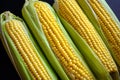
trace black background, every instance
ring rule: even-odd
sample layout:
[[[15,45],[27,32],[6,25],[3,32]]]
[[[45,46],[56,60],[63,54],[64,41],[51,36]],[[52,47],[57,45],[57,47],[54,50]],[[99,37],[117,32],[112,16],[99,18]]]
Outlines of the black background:
[[[0,80],[20,80],[20,79],[12,64],[9,59],[7,55],[5,50],[4,49],[4,48],[0,40]],[[1,13],[5,11],[10,11],[16,15],[22,17],[21,13],[21,9],[24,3],[24,0],[0,0],[0,13]],[[106,0],[115,13],[119,20],[120,20],[120,0]],[[43,0],[46,1],[52,5],[53,1],[54,0]]]

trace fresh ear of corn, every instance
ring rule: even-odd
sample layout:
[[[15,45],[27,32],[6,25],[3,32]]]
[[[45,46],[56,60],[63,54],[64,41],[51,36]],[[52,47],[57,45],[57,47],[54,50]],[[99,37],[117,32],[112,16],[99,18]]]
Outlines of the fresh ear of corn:
[[[23,16],[27,23],[28,23],[29,27],[32,31],[36,38],[36,39],[41,47],[45,53],[46,56],[62,80],[95,80],[94,76],[93,75],[87,66],[79,52],[75,46],[66,32],[60,22],[57,16],[54,11],[50,5],[44,2],[40,1],[27,1],[24,6],[22,10]]]
[[[1,21],[0,19],[0,26],[2,38],[1,38],[7,52],[12,62],[20,76],[21,79],[24,80],[42,80],[40,79],[47,80],[57,80],[57,77],[50,66],[49,67],[48,63],[43,55],[41,51],[34,41],[34,40],[28,30],[24,22],[19,18],[14,15],[8,11],[3,13],[2,13],[0,17]]]
[[[90,20],[96,29],[97,31],[100,35],[110,51],[114,59],[118,65],[119,66],[120,66],[120,62],[119,55],[120,51],[119,47],[120,47],[119,43],[120,31],[120,24],[118,20],[111,9],[110,8],[108,4],[107,4],[105,0],[83,0],[84,3],[85,4],[81,3],[81,0],[77,0],[81,7],[82,7],[84,8],[83,9],[87,16]],[[85,7],[84,4],[85,5],[88,6],[89,6],[86,10],[84,7]],[[90,17],[91,15],[92,17],[92,18]],[[93,17],[94,19],[94,20],[92,19]],[[92,14],[89,14],[90,13]]]
[[[41,47],[45,53],[45,54],[48,59],[50,63],[51,65],[52,63],[52,65],[56,71],[58,74],[59,72],[59,76],[62,77],[62,80],[69,80],[69,79],[61,66],[55,56],[49,45],[49,43],[48,43],[44,33],[43,32],[41,25],[38,18],[37,13],[34,12],[36,12],[34,8],[34,1],[29,1],[31,2],[27,1],[26,1],[22,9],[22,14],[24,18],[28,24],[37,41],[39,44],[40,45],[42,45],[42,47]]]
[[[87,0],[90,5],[96,14],[97,18],[98,18],[98,22],[100,23],[101,28],[109,43],[111,50],[112,48],[113,53],[114,54],[112,54],[115,60],[120,67],[120,40],[119,42],[120,38],[120,24],[118,20],[111,9],[110,8],[107,4],[105,0]]]
[[[78,33],[84,40],[85,38],[85,40],[92,49],[95,52],[99,59],[102,63],[106,69],[110,74],[118,75],[118,70],[114,61],[112,58],[112,57],[106,46],[97,32],[94,27],[88,19],[86,15],[84,13],[81,8],[76,1],[77,0],[56,0],[54,4],[54,7],[58,14],[62,19],[64,25],[67,25],[64,23],[66,20],[66,23],[72,26]],[[80,42],[76,42],[78,41],[74,39],[74,35],[71,34],[73,33],[68,30],[71,30],[67,28],[69,26],[65,26],[67,30],[72,37],[73,35],[73,42],[74,40],[76,44],[80,51],[81,48],[79,48],[80,44]],[[94,73],[95,73],[94,68],[92,68],[91,64],[89,64],[91,67]],[[90,56],[88,56],[84,54],[83,54],[86,58],[88,57]],[[96,76],[100,78],[99,75],[96,74]],[[105,78],[105,75],[104,77],[102,80],[104,79],[105,80],[108,80],[106,79]]]

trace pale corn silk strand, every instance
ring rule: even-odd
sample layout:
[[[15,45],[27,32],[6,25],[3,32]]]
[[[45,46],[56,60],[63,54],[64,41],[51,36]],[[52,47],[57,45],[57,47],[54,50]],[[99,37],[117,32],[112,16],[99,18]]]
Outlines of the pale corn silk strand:
[[[28,36],[24,30],[23,27],[24,27],[22,23],[19,21],[15,20],[12,20],[8,21],[5,25],[5,27],[9,35],[17,49],[26,65],[29,70],[31,74],[34,79],[35,80],[40,80],[42,79],[47,80],[51,80],[51,79],[45,68],[39,58],[37,54],[37,52],[35,48],[30,40]]]
[[[58,11],[63,18],[72,25],[77,32],[84,38],[93,50],[97,55],[104,65],[106,69],[110,72],[118,70],[117,69],[117,68],[108,50],[104,44],[102,40],[98,34],[95,30],[93,26],[88,19],[79,6],[75,0],[58,0],[58,5],[59,9]]]
[[[109,43],[112,48],[115,55],[118,59],[119,61],[120,59],[120,30],[118,26],[109,14],[101,4],[98,0],[88,0],[88,1],[97,15],[99,21],[102,29],[104,33],[107,38]]]
[[[43,2],[35,2],[34,6],[35,6],[38,16],[44,32],[46,37],[47,37],[47,39],[52,49],[59,60],[61,64],[70,78],[73,80],[77,79],[80,80],[93,80],[93,77],[91,75],[83,65],[80,60],[76,55],[74,51],[68,42],[64,35],[59,27],[60,25],[56,22],[55,15],[53,15],[53,14],[48,6],[49,5]]]

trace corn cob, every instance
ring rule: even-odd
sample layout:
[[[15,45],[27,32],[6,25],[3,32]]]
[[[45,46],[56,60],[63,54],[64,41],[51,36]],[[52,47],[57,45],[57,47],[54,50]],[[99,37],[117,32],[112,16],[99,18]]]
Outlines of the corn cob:
[[[120,54],[119,56],[120,52],[120,48],[119,50],[120,46],[120,40],[119,42],[120,36],[120,30],[119,26],[120,26],[111,15],[110,13],[111,12],[107,10],[109,6],[108,7],[104,6],[107,5],[105,1],[93,0],[88,0],[89,3],[96,14],[98,18],[98,20],[101,26],[101,28],[108,41],[113,52],[113,56],[119,66],[120,66]]]
[[[106,10],[103,13],[101,13],[100,14],[98,12],[101,12],[101,10],[99,10],[99,8],[98,8],[99,11],[97,12],[97,13],[96,12],[95,9],[92,9],[92,7],[97,8],[97,7],[92,6],[91,4],[97,4],[96,2],[97,2],[97,1],[94,2],[94,1],[91,0],[91,1],[89,0],[89,1],[88,0],[87,1],[83,0],[82,2],[80,0],[77,0],[80,5],[82,8],[87,16],[89,18],[91,22],[94,26],[99,34],[102,38],[112,55],[113,57],[119,66],[119,61],[118,58],[116,57],[115,52],[112,50],[112,47],[111,48],[112,44],[109,44],[110,42],[109,42],[110,36],[108,36],[109,38],[108,40],[107,37],[106,37],[107,35],[105,35],[105,33],[102,32],[106,32],[108,35],[110,32],[107,32],[108,30],[105,31],[105,29],[103,30],[103,28],[102,27],[104,27],[104,26],[101,26],[102,25],[102,23],[100,23],[100,21],[99,21],[100,19],[98,19],[98,17],[102,16],[101,18],[104,18],[103,21],[106,25],[105,27],[107,27],[107,25],[109,25],[108,27],[108,29],[110,25],[108,24],[109,21],[113,21],[113,23],[115,23],[115,27],[119,28],[120,24],[119,22],[115,15],[114,15],[113,11],[110,9],[109,5],[104,0],[100,0],[98,1],[98,4],[100,4],[100,6],[99,5],[96,5],[99,6],[99,7],[102,6],[103,10]],[[106,16],[109,16],[109,20],[108,21],[107,20],[105,21],[105,16],[102,16],[102,14],[107,13],[107,15]],[[116,80],[117,77],[119,77],[119,75],[117,75],[115,76],[115,75],[112,75],[113,79]],[[110,29],[109,30],[113,30],[114,31],[113,29],[111,29],[114,26],[110,27]],[[118,35],[115,32],[114,34]],[[97,16],[96,14],[98,14]],[[106,19],[108,19],[107,17]],[[86,9],[85,9],[86,6]],[[91,2],[91,4],[90,3]],[[111,39],[113,39],[111,38]],[[96,14],[95,14],[96,13]],[[100,23],[100,24],[99,23]],[[119,30],[118,30],[119,31]]]
[[[37,40],[42,40],[43,42],[41,43],[39,43],[44,52],[45,52],[46,56],[49,54],[53,55],[54,53],[54,56],[53,56],[49,58],[48,56],[49,62],[55,56],[56,60],[57,62],[58,60],[57,66],[58,66],[56,70],[56,68],[55,63],[51,63],[58,74],[61,78],[61,79],[66,80],[66,79],[69,80],[69,79],[76,80],[74,79],[82,80],[86,79],[87,80],[95,80],[95,79],[91,72],[84,61],[81,55],[79,57],[78,53],[80,54],[78,50],[76,48],[73,43],[68,36],[68,35],[65,31],[58,18],[54,11],[49,4],[46,3],[41,1],[31,1],[26,3],[30,3],[32,5],[24,6],[23,11],[23,17],[24,17],[30,28],[33,32],[34,35],[37,35],[34,32],[38,31],[39,33],[40,34],[45,36],[36,37]],[[59,63],[62,67],[63,68],[63,72],[62,73],[59,67],[58,69],[59,65],[58,67]],[[31,16],[33,12],[35,14],[34,18],[29,17]],[[47,53],[47,51],[49,51],[52,50],[52,52]],[[29,23],[34,22],[34,24],[30,24],[30,25],[29,25]],[[46,47],[47,49],[44,49],[44,46],[46,46]],[[70,78],[65,78],[67,77],[65,76],[66,75]],[[33,25],[34,25],[35,24],[37,26],[30,26]],[[37,21],[35,23],[35,20],[39,20]],[[37,24],[38,22],[39,24],[38,26]],[[64,74],[63,76],[60,75]],[[44,42],[45,40],[47,42]],[[48,47],[49,47],[50,45],[50,49]],[[36,30],[34,29],[37,28]],[[31,18],[31,22],[30,21]],[[46,38],[43,38],[44,37]]]
[[[21,79],[26,80],[42,80],[40,79],[47,80],[57,80],[57,79],[56,75],[55,75],[45,59],[42,53],[39,49],[36,44],[32,38],[32,37],[28,31],[23,21],[11,13],[7,11],[7,12],[2,13],[1,16],[1,20],[0,24],[1,24],[2,35],[3,43],[7,51],[10,58],[18,72],[21,78]]]
[[[116,65],[111,56],[109,51],[108,50],[106,46],[103,42],[101,38],[97,32],[96,31],[94,27],[88,19],[84,13],[81,8],[75,0],[56,0],[54,4],[54,6],[58,14],[72,26],[79,34],[79,35],[83,37],[89,45],[99,58],[108,72],[111,74],[116,72],[118,71]]]

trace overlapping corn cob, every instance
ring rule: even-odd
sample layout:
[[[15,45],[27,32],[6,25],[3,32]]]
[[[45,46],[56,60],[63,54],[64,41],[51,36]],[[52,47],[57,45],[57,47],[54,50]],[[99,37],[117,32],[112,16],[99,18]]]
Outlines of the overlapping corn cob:
[[[91,72],[87,66],[79,52],[71,40],[61,24],[57,16],[54,11],[49,4],[46,3],[41,1],[27,1],[24,7],[22,12],[25,19],[36,38],[39,43],[41,47],[45,53],[48,59],[54,68],[55,69],[62,80],[70,80],[68,79],[75,80],[95,80],[95,79]],[[39,40],[43,41],[40,44]],[[50,57],[47,56],[50,55],[54,55]],[[39,37],[37,36],[35,35],[39,35]],[[35,15],[33,16],[32,13],[33,14]],[[31,17],[32,14],[33,17],[32,17]],[[67,77],[66,75],[67,73]],[[33,24],[30,24],[31,23]],[[55,61],[57,62],[54,62]]]
[[[15,16],[11,13],[7,11],[7,12],[2,13],[0,18],[1,20],[0,25],[2,26],[0,26],[2,33],[2,40],[5,47],[7,51],[9,56],[17,70],[21,78],[21,79],[26,80],[57,80],[57,79],[56,75],[55,75],[45,59],[41,51],[37,46],[32,37],[28,31],[23,21],[19,18]]]
[[[112,50],[112,46],[116,46],[117,47],[119,43],[117,42],[119,42],[117,37],[120,37],[118,36],[119,32],[119,28],[120,24],[118,19],[116,17],[113,12],[110,8],[108,4],[107,5],[106,1],[102,0],[95,0],[97,1],[89,0],[82,0],[82,2],[79,0],[77,0],[80,5],[86,14],[87,16],[90,20],[96,29],[97,31],[100,35],[107,46],[109,50],[110,50],[113,57],[117,63],[119,67],[119,61],[118,57],[117,59],[118,55],[116,57],[116,52],[115,52],[113,48]],[[112,38],[114,39],[112,35],[111,37],[111,34],[115,36],[116,36],[117,40],[114,40],[114,42],[109,42],[113,39]],[[104,26],[103,24],[102,26],[103,23],[100,22],[100,20],[104,22]],[[113,29],[111,28],[115,27],[115,29]],[[118,49],[115,51],[119,51],[119,49]],[[98,15],[93,14],[95,13]],[[111,26],[109,25],[114,24]],[[97,5],[96,7],[94,6]],[[117,54],[119,54],[118,52]],[[85,7],[87,8],[84,8]],[[118,32],[115,32],[116,31]]]
[[[89,3],[96,14],[98,18],[98,20],[101,26],[101,28],[107,39],[109,43],[112,50],[113,50],[113,54],[112,54],[118,65],[120,66],[120,24],[116,21],[117,19],[112,11],[104,0],[88,0]]]
[[[116,65],[111,56],[109,51],[108,50],[106,46],[99,35],[96,31],[94,27],[88,19],[80,7],[76,1],[77,0],[56,0],[54,6],[56,10],[59,15],[60,16],[61,16],[63,20],[67,21],[79,34],[79,35],[83,37],[89,45],[99,58],[100,59],[104,66],[110,74],[115,73],[117,75],[118,75],[117,71],[118,72]],[[75,43],[78,44],[80,43]]]

